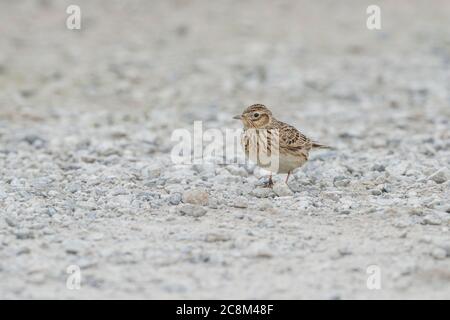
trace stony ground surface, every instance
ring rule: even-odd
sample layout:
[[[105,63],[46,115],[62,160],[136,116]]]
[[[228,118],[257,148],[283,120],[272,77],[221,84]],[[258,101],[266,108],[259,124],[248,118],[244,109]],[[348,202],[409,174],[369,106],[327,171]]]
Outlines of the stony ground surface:
[[[449,1],[378,2],[382,10],[382,30],[370,32],[366,27],[366,6],[360,1],[265,1],[126,1],[29,1],[1,1],[0,83],[0,298],[287,298],[354,299],[365,298],[450,298],[450,52]],[[250,165],[205,163],[193,165],[173,165],[171,133],[178,128],[193,129],[193,121],[203,121],[203,128],[240,128],[230,117],[256,101],[269,105],[278,118],[291,123],[316,140],[335,146],[335,150],[315,152],[307,165],[295,173],[287,188],[283,183],[284,175],[277,176],[274,190],[261,188],[262,172]],[[65,29],[66,5],[76,3],[82,7],[82,30],[76,31]],[[80,291],[66,288],[69,265],[80,266],[82,278]],[[367,267],[375,264],[381,272],[381,290],[367,289]]]

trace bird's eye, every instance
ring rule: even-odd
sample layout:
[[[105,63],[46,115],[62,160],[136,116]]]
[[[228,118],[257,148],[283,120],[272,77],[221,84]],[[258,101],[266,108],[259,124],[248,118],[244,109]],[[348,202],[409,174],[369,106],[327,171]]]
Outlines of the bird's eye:
[[[253,114],[253,118],[255,118],[255,119],[259,117],[260,115],[260,114],[256,112],[254,113]]]

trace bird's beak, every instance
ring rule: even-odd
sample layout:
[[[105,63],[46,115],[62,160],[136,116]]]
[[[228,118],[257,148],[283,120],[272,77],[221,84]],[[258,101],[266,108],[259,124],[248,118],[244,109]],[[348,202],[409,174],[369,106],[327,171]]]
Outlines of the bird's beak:
[[[242,118],[242,116],[241,115],[237,115],[232,118],[234,119],[241,120]]]

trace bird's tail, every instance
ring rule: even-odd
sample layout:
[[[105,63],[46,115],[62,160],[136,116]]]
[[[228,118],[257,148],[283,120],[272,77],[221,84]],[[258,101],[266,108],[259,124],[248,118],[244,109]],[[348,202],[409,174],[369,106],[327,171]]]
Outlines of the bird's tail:
[[[312,148],[323,149],[334,149],[333,147],[319,143],[315,142],[312,143]]]

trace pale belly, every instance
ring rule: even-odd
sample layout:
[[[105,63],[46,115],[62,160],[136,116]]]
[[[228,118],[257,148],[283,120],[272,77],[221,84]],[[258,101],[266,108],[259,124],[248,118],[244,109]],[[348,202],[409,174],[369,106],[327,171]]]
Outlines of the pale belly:
[[[303,166],[307,160],[307,158],[303,156],[288,154],[283,154],[281,155],[280,156],[280,160],[279,169],[276,173],[286,173],[290,172],[299,167]]]
[[[307,161],[308,153],[306,150],[294,153],[278,149],[278,144],[274,143],[275,147],[271,145],[268,148],[266,141],[267,136],[261,137],[262,136],[257,137],[257,134],[249,134],[244,133],[242,137],[241,142],[247,158],[258,165],[260,167],[266,170],[276,173],[286,173],[291,172],[295,169],[302,166]]]

